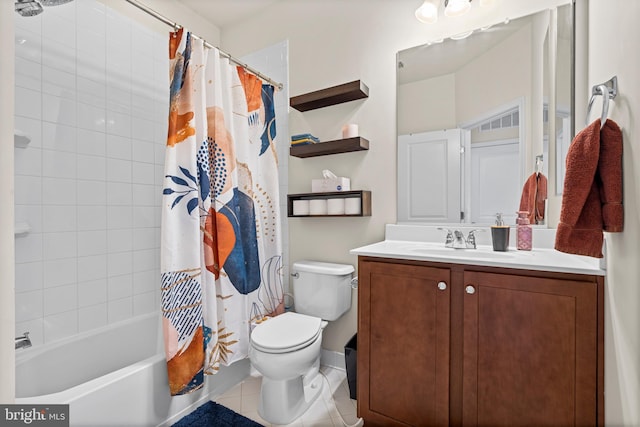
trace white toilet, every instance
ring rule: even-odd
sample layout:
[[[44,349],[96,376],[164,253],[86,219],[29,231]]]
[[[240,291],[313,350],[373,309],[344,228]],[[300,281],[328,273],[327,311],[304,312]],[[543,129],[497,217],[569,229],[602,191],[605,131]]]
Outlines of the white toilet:
[[[288,312],[263,322],[255,327],[251,335],[249,354],[252,366],[263,375],[261,393],[258,411],[263,420],[276,424],[288,424],[303,414],[320,394],[323,386],[323,378],[319,372],[322,331],[329,321],[336,320],[351,307],[351,278],[354,268],[350,265],[328,263],[312,261],[300,261],[293,264],[292,283],[296,312]]]

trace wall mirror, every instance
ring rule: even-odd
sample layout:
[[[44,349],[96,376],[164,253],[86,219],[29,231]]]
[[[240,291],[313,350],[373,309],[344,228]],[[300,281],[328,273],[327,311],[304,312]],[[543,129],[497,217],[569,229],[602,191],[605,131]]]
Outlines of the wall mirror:
[[[555,195],[562,187],[564,156],[574,134],[573,88],[574,84],[573,55],[574,50],[573,5],[570,3],[476,31],[464,39],[449,39],[404,50],[397,53],[398,195],[398,223],[457,223],[492,224],[497,212],[502,213],[507,224],[515,224],[516,212],[519,208],[524,184],[534,175],[542,174],[548,181],[547,192]],[[553,227],[544,213],[538,224]],[[559,197],[549,199],[554,203],[559,203]]]

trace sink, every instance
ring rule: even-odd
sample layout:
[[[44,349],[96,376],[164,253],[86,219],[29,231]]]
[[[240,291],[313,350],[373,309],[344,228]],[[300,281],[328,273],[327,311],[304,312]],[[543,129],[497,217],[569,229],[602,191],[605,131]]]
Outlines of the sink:
[[[503,259],[512,258],[515,256],[506,252],[499,252],[486,249],[460,249],[437,247],[418,247],[410,249],[411,252],[427,255],[439,256],[453,258],[462,258]]]

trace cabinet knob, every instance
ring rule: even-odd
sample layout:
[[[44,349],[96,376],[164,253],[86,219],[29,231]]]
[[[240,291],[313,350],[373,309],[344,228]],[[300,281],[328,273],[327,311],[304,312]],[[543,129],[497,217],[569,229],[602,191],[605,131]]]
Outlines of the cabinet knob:
[[[441,281],[442,282],[439,282],[437,286],[438,286],[438,289],[442,291],[447,289],[447,284],[445,282]]]
[[[475,287],[471,285],[467,285],[469,286],[466,286],[465,290],[467,294],[474,294],[476,291]]]

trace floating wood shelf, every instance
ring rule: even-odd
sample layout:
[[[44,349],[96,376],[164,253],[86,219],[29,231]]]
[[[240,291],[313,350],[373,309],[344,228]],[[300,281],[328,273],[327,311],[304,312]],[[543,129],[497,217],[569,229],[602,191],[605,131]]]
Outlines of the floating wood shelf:
[[[334,105],[368,97],[369,89],[360,79],[355,81],[332,87],[300,95],[290,98],[290,106],[302,112]]]
[[[290,146],[290,155],[301,158],[335,154],[348,152],[368,150],[369,148],[369,142],[366,138],[359,137],[335,140],[313,144],[294,146]]]
[[[371,191],[361,190],[356,190],[352,191],[326,192],[291,194],[287,196],[287,205],[288,217],[356,217],[371,216]],[[299,215],[294,215],[293,208],[293,202],[297,200],[306,200],[308,201],[322,199],[338,199],[336,198],[349,199],[359,199],[359,213],[351,214],[340,214],[336,215],[332,214],[316,215],[307,214]]]

